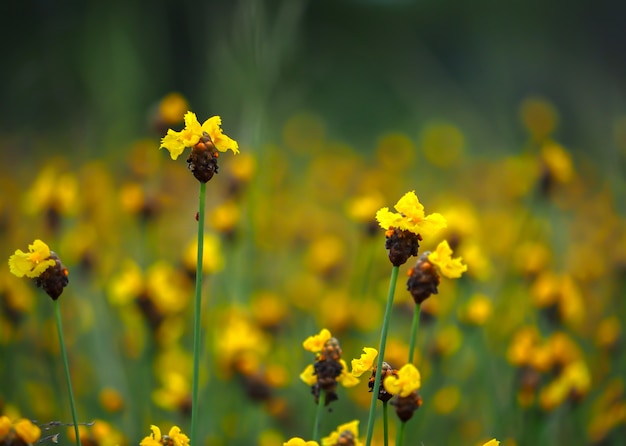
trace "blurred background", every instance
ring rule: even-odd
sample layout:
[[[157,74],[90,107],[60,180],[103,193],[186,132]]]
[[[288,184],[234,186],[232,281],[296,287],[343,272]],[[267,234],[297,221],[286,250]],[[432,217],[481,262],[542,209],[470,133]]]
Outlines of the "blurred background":
[[[191,310],[197,185],[181,156],[175,163],[158,145],[168,128],[181,130],[183,113],[192,109],[201,120],[220,114],[225,132],[239,142],[242,155],[220,157],[220,173],[209,184],[205,339],[204,411],[209,419],[201,430],[207,444],[280,444],[292,435],[310,439],[315,404],[298,375],[314,358],[299,348],[303,340],[326,326],[341,340],[346,361],[359,356],[363,346],[377,346],[389,271],[382,230],[372,223],[376,209],[394,204],[406,192],[414,189],[428,212],[442,212],[450,224],[445,236],[470,267],[458,284],[445,283],[423,309],[417,365],[422,372],[424,404],[409,427],[409,444],[477,443],[496,436],[506,444],[619,444],[626,435],[624,321],[626,107],[626,36],[623,29],[626,5],[618,2],[510,2],[277,0],[88,2],[39,0],[1,3],[3,63],[0,71],[1,251],[7,257],[41,237],[70,267],[70,286],[63,296],[81,420],[101,420],[103,427],[88,434],[96,444],[136,444],[154,424],[187,426]],[[50,309],[40,290],[4,271],[2,276],[0,412],[45,421],[70,419],[54,341]],[[323,422],[324,435],[351,419],[359,419],[364,432],[369,396],[365,383],[347,391]],[[401,358],[407,348],[412,302],[399,282],[389,355]],[[432,249],[439,240],[424,240],[424,249]]]

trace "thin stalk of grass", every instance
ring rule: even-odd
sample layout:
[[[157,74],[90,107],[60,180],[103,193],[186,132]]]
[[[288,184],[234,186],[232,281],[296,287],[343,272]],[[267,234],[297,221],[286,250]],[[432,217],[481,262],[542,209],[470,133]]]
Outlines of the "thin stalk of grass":
[[[69,369],[69,365],[65,345],[62,327],[62,321],[60,309],[60,304],[58,299],[55,299],[54,301],[57,330],[65,371],[72,416],[73,423],[77,446],[81,446],[81,442],[80,438],[77,418],[75,404]]]
[[[396,286],[399,270],[399,266],[393,266],[392,268],[385,312],[382,325],[376,372],[368,420],[366,446],[371,446],[375,415],[375,410],[381,383],[381,373],[386,343],[387,336],[391,315]]]
[[[405,429],[407,422],[401,422],[401,424],[398,433],[396,437],[396,446],[398,446],[403,445],[405,433]]]
[[[416,345],[417,333],[419,327],[420,317],[420,312],[421,308],[420,304],[416,304],[414,312],[410,334],[410,342],[408,359],[408,363],[413,363],[414,359],[415,349]],[[404,441],[404,436],[407,422],[401,422],[396,439],[396,446],[402,446]]]
[[[417,333],[419,326],[420,320],[421,304],[416,304],[413,317],[410,335],[410,343],[409,350],[408,363],[413,363],[416,345]]]
[[[199,371],[200,347],[200,330],[202,294],[203,249],[204,235],[205,206],[206,188],[206,183],[201,182],[200,186],[198,216],[197,255],[196,280],[194,307],[194,323],[193,346],[193,363],[192,386],[192,400],[191,421],[190,444],[196,445],[196,427],[198,415]]]
[[[325,393],[319,395],[316,413],[314,422],[313,435],[313,440],[319,443],[320,439],[319,429],[324,406],[325,406]]]
[[[388,446],[388,401],[384,401],[383,404],[383,428],[384,442],[384,446]]]

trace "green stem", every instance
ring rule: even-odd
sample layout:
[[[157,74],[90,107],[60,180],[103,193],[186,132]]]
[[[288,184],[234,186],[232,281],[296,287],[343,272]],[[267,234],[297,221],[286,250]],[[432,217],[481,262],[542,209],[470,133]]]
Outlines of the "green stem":
[[[388,446],[388,401],[384,401],[383,404],[383,422],[384,446]]]
[[[410,342],[408,359],[408,363],[411,364],[413,363],[416,344],[417,336],[417,332],[419,327],[420,317],[420,312],[421,308],[420,304],[416,304],[414,312],[410,334]],[[400,428],[396,437],[396,446],[402,446],[404,441],[404,436],[407,422],[401,422]]]
[[[419,327],[420,317],[420,312],[421,308],[420,304],[416,304],[413,317],[410,335],[410,341],[409,352],[408,363],[413,363],[415,350],[416,345],[417,333]]]
[[[317,406],[316,414],[314,422],[313,435],[313,440],[319,442],[320,440],[319,430],[321,418],[323,411],[325,399],[325,393],[319,395]]]
[[[402,421],[396,438],[396,446],[402,446],[404,441],[404,437],[406,425],[407,423]]]
[[[62,326],[62,322],[59,300],[54,300],[57,330],[64,365],[66,378],[70,402],[72,416],[77,446],[81,446],[81,442],[79,432],[76,411],[75,404],[71,382],[69,369],[69,365],[64,340]]]
[[[198,409],[198,393],[200,346],[200,331],[202,291],[203,255],[204,230],[205,210],[206,183],[200,182],[199,205],[198,216],[197,255],[196,282],[194,308],[193,359],[192,396],[191,430],[190,435],[190,444],[196,445],[196,428]]]
[[[387,334],[391,317],[392,308],[399,268],[398,266],[392,266],[386,309],[383,320],[377,364],[376,373],[371,402],[368,421],[366,446],[370,446],[372,440],[372,436],[374,425],[375,409],[381,383],[381,373]]]

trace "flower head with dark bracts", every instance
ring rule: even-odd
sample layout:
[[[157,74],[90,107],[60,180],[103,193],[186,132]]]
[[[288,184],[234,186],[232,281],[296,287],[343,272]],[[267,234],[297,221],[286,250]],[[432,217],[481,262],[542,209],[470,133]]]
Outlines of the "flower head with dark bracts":
[[[383,361],[381,369],[382,369],[381,382],[384,382],[385,379],[391,376],[397,376],[398,371],[394,369],[389,363]],[[377,397],[380,401],[385,402],[389,401],[394,395],[393,393],[387,391],[382,384],[379,388],[378,396]],[[369,379],[368,384],[369,392],[373,392],[373,388],[374,389],[377,370],[374,368]]]
[[[62,293],[64,288],[69,282],[67,269],[62,263],[57,254],[50,250],[47,244],[37,238],[29,247],[29,252],[26,253],[18,249],[8,260],[11,273],[19,277],[25,277],[34,278],[38,287],[42,287],[50,297],[54,300],[58,299]]]
[[[452,259],[452,251],[447,241],[442,241],[434,252],[427,252],[421,255],[418,259],[415,266],[408,270],[409,278],[407,282],[407,288],[413,297],[416,304],[420,304],[433,294],[438,294],[438,286],[440,282],[440,278],[438,271],[447,278],[459,278],[467,269],[467,265],[463,264],[461,257]]]
[[[417,391],[421,386],[421,376],[417,368],[412,364],[406,364],[394,375],[388,376],[384,378],[383,383],[384,387],[389,394],[394,394],[398,395],[397,399],[391,404],[396,407],[396,412],[400,420],[404,422],[408,421],[416,410],[421,406],[422,400]]]
[[[207,183],[218,170],[218,152],[225,152],[231,149],[235,154],[239,153],[238,143],[223,133],[221,126],[221,117],[215,116],[208,119],[201,125],[194,112],[187,112],[184,117],[185,127],[181,132],[168,129],[166,136],[162,138],[160,147],[168,150],[172,159],[176,160],[186,148],[192,148],[191,153],[187,160],[190,171],[200,182]]]
[[[319,334],[307,338],[303,343],[303,347],[307,350],[316,353],[316,360],[314,364],[308,366],[300,376],[301,380],[310,385],[317,404],[323,390],[325,397],[324,402],[326,406],[339,398],[336,392],[337,384],[340,383],[345,387],[352,387],[359,383],[357,378],[348,372],[346,361],[341,359],[342,351],[339,342],[336,338],[332,337],[330,331],[326,329],[322,329]]]
[[[419,201],[414,191],[410,191],[403,196],[395,206],[397,213],[391,212],[386,206],[377,211],[376,218],[382,228],[385,229],[386,242],[385,246],[388,251],[391,263],[395,266],[399,266],[405,263],[412,256],[417,256],[420,242],[425,236],[427,237],[446,227],[446,220],[441,214],[435,213],[425,216],[424,207]]]

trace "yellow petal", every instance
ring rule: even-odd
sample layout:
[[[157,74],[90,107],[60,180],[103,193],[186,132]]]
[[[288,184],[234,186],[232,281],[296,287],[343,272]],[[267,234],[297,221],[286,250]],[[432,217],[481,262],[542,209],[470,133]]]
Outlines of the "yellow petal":
[[[168,150],[172,159],[176,160],[179,155],[185,150],[185,146],[180,140],[180,133],[173,130],[169,129],[165,137],[162,138],[160,148],[164,148]]]
[[[231,149],[235,154],[239,154],[238,143],[223,133],[221,126],[222,121],[220,116],[213,116],[205,121],[202,126],[202,131],[206,132],[210,137],[215,146],[219,151],[224,152]]]

